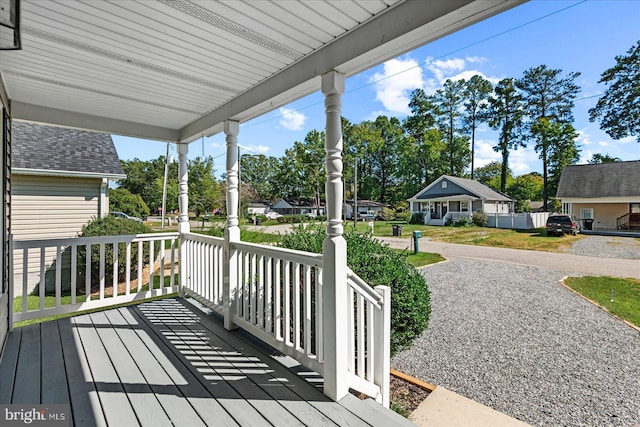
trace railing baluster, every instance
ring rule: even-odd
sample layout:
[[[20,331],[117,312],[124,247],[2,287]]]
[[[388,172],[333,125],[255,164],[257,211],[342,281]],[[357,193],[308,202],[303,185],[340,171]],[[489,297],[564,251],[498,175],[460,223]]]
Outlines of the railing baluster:
[[[357,356],[357,375],[364,378],[365,348],[365,329],[364,322],[365,318],[364,309],[364,298],[360,293],[357,296]]]
[[[105,271],[105,244],[100,242],[99,249],[99,274],[100,286],[99,299],[102,300],[104,299],[105,283],[106,276]]]
[[[300,349],[300,337],[301,333],[300,328],[300,321],[301,311],[300,302],[301,298],[300,285],[300,263],[295,262],[294,271],[294,287],[293,291],[294,305],[294,348]]]
[[[91,298],[91,255],[92,245],[87,243],[85,251],[86,256],[85,273],[85,296],[86,302],[89,302]]]
[[[250,280],[249,259],[250,255],[246,252],[242,252],[243,262],[244,260],[244,266],[242,274],[243,292],[243,300],[244,304],[243,315],[243,319],[250,321],[250,316],[249,312],[250,302],[249,300],[250,296]]]
[[[257,264],[256,254],[250,254],[250,271],[249,278],[251,286],[250,287],[250,321],[252,325],[256,325],[257,309],[257,282],[255,277],[256,275],[256,262]]]
[[[40,271],[39,294],[39,308],[41,311],[44,309],[46,280],[45,273],[45,254],[46,248],[42,247],[40,251]]]
[[[142,276],[143,270],[144,250],[144,246],[142,241],[138,241],[138,250],[137,254],[138,260],[137,258],[138,263],[137,280],[137,292],[140,292],[142,287]]]
[[[315,306],[316,322],[316,355],[319,361],[322,362],[324,361],[323,335],[323,327],[322,329],[323,321],[322,317],[323,311],[323,300],[322,273],[322,269],[317,267],[316,268],[316,302]]]
[[[266,296],[265,309],[265,328],[266,332],[272,334],[273,329],[272,324],[272,312],[273,308],[272,301],[273,280],[272,275],[272,270],[273,258],[267,256],[266,261],[266,271],[265,292]]]
[[[171,256],[170,260],[171,264],[170,271],[171,276],[170,279],[170,286],[173,288],[175,285],[175,261],[176,243],[176,239],[172,239],[171,242]]]
[[[131,242],[127,242],[126,245],[126,255],[125,253],[126,258],[125,279],[125,294],[128,295],[130,294],[130,290],[131,270]]]
[[[265,299],[264,296],[265,292],[264,279],[264,256],[260,254],[257,258],[256,269],[255,273],[257,281],[257,324],[259,328],[264,328],[264,316],[265,312],[264,303]]]
[[[160,267],[159,265],[160,271],[160,294],[164,294],[165,264],[165,240],[161,238],[160,243]]]
[[[304,301],[304,348],[307,355],[312,355],[312,346],[311,342],[312,330],[311,315],[312,317],[311,302],[311,269],[309,265],[304,265],[304,289],[303,293]]]
[[[71,245],[71,277],[70,275],[71,281],[71,304],[76,304],[77,282],[77,245]]]
[[[291,338],[291,323],[290,325],[291,317],[291,289],[291,276],[290,278],[291,270],[291,262],[285,260],[284,267],[284,302],[284,313],[285,313],[283,321],[284,323],[284,339],[285,343],[290,344],[292,343]]]
[[[355,292],[351,286],[348,287],[348,307],[347,324],[349,340],[348,339],[349,370],[353,373],[355,373],[355,359],[356,355],[355,350],[355,333],[354,316],[356,315],[355,310],[354,297],[355,299]]]
[[[154,242],[152,239],[149,243],[149,291],[151,291],[151,295],[155,296],[154,281],[154,267],[155,261],[154,246]]]
[[[23,276],[22,287],[22,311],[23,313],[27,312],[28,308],[27,296],[28,294],[28,248],[23,248],[23,267],[22,272]]]
[[[275,259],[274,291],[274,321],[275,337],[278,341],[282,339],[282,332],[281,323],[282,319],[281,300],[281,267],[282,263],[280,257]]]
[[[119,253],[118,255],[119,246],[117,242],[113,242],[113,267],[112,290],[112,297],[117,297],[118,293],[118,273]]]
[[[60,245],[56,245],[56,262],[55,285],[55,304],[58,308],[61,304],[61,285],[62,263],[62,249]]]
[[[374,334],[374,305],[367,301],[366,306],[366,348],[365,352],[366,356],[366,376],[362,376],[372,383],[374,379],[373,373],[374,365],[374,358],[378,357],[379,355],[375,353],[375,342],[376,338]]]

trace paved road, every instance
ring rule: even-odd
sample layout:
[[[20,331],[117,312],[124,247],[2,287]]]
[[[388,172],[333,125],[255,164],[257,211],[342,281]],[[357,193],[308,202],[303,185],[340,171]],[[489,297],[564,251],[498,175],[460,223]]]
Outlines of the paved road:
[[[492,261],[522,265],[535,266],[565,272],[569,274],[603,276],[608,276],[640,279],[640,261],[631,259],[619,259],[584,256],[564,253],[557,253],[467,245],[438,242],[420,238],[419,245],[419,251],[438,253],[449,259],[455,258]],[[412,248],[411,239],[404,238],[380,237],[381,240],[398,249]]]

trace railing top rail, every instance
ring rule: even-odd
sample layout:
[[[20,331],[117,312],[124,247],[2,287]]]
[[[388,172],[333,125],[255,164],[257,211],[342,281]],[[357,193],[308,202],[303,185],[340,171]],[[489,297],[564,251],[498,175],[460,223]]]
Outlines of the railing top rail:
[[[179,233],[173,232],[171,233],[154,233],[131,235],[116,235],[102,236],[80,237],[67,238],[47,239],[31,239],[13,240],[13,248],[17,249],[61,246],[82,245],[108,243],[123,243],[145,241],[152,241],[175,239],[179,238]]]
[[[216,237],[202,234],[187,232],[182,233],[182,237],[191,240],[207,243],[211,243],[219,246],[224,244],[224,239],[220,237]]]
[[[383,301],[383,297],[373,288],[368,284],[354,272],[348,267],[347,274],[348,280],[352,282],[354,288],[358,290],[368,301],[376,305],[380,305]]]
[[[323,263],[322,254],[313,253],[266,245],[244,242],[232,242],[231,246],[238,250],[248,251],[267,256],[276,258],[280,258],[318,267],[322,267]]]

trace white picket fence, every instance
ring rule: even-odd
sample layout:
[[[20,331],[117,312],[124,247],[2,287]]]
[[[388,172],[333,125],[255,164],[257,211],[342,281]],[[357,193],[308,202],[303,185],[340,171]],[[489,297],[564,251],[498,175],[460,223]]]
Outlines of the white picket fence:
[[[487,226],[492,228],[513,229],[519,229],[528,230],[545,226],[549,213],[547,212],[539,212],[537,213],[511,213],[487,214]]]
[[[11,313],[13,323],[25,320],[104,307],[176,292],[178,288],[176,277],[178,273],[177,263],[178,233],[161,233],[154,234],[129,235],[33,240],[14,240],[10,242],[12,255],[10,281],[10,302],[17,296],[21,300],[20,309]],[[29,295],[36,281],[38,306],[29,308]],[[116,272],[124,265],[124,279]]]
[[[268,344],[322,375],[324,371],[323,314],[322,255],[244,242],[230,242],[229,249],[237,258],[237,288],[229,290],[229,295],[224,296],[224,239],[183,232],[183,248],[185,252],[184,291],[223,316],[231,316],[232,322]],[[388,407],[389,402],[390,326],[390,289],[385,286],[371,287],[349,269],[347,281],[349,312],[345,319],[350,334],[348,348],[342,350],[348,361],[350,388],[371,396]]]

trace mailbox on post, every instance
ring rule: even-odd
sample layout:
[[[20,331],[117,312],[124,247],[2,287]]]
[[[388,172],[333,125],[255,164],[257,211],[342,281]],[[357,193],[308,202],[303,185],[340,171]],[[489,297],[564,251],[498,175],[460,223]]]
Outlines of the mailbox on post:
[[[419,252],[418,245],[418,239],[422,237],[422,232],[420,231],[413,231],[413,236],[414,250],[414,254],[416,254]]]

